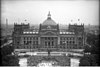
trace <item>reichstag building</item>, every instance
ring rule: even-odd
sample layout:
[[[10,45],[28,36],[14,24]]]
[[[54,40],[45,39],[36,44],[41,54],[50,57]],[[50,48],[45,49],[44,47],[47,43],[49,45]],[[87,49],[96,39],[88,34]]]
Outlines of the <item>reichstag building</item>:
[[[51,17],[51,15],[49,11],[47,18],[43,23],[39,25],[39,29],[30,29],[30,27],[29,23],[27,24],[23,24],[25,23],[20,24],[14,23],[13,41],[14,47],[16,49],[25,49],[38,50],[38,49],[42,50],[46,50],[48,49],[53,50],[57,50],[58,48],[58,50],[62,49],[60,50],[64,49],[68,50],[69,49],[83,49],[84,43],[85,43],[84,30],[84,24],[79,25],[75,24],[71,25],[72,24],[69,24],[68,29],[61,29],[59,28],[59,24],[56,23]]]

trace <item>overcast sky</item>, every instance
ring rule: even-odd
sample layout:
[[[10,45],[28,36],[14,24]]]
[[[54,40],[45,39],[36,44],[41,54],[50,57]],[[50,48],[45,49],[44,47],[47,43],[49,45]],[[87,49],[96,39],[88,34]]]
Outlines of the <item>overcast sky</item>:
[[[67,24],[71,23],[71,24],[75,23],[79,24],[80,23],[84,23],[86,25],[90,24],[93,25],[98,25],[99,21],[99,0],[62,0],[64,1],[58,0],[51,1],[49,0],[41,0],[43,1],[39,0],[2,0],[1,3],[1,17],[2,17],[1,19],[2,23],[6,23],[6,18],[8,19],[8,23],[10,24],[14,24],[14,22],[21,23],[21,22],[25,23],[36,24],[44,23],[42,22],[47,19],[47,15],[49,11],[50,11],[52,19],[57,23],[62,24]],[[77,20],[80,19],[80,21]],[[73,22],[70,21],[73,20]],[[24,20],[26,19],[27,21]]]

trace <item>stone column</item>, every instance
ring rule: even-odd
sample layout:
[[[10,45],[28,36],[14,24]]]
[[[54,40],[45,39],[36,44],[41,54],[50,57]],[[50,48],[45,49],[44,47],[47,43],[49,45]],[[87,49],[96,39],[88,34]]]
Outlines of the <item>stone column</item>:
[[[38,46],[40,49],[40,37],[38,37]]]
[[[58,35],[58,44],[60,44],[60,37]]]
[[[40,44],[40,37],[38,37],[38,44]]]
[[[24,44],[24,37],[21,37],[20,42],[20,44]]]
[[[79,62],[80,64],[79,60],[81,59],[77,58],[70,58],[70,67],[79,67]]]
[[[58,35],[58,41],[57,48],[59,48],[60,44],[60,37]]]

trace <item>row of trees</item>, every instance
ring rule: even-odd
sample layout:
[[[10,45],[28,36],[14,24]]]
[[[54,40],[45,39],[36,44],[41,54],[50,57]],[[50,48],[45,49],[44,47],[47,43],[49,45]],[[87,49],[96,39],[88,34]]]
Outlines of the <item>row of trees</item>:
[[[8,38],[4,36],[3,38],[2,35],[0,40],[1,42],[0,46],[1,46],[9,40],[6,39]]]
[[[0,66],[19,66],[18,62],[19,63],[18,57],[13,55],[12,54],[12,53],[14,50],[13,46],[12,46],[9,45],[5,46],[1,48],[1,61],[2,59]]]
[[[83,48],[85,48],[84,53],[85,53],[84,57],[81,58],[80,62],[80,66],[96,66],[100,65],[99,62],[99,46],[100,48],[99,43],[99,35],[96,35],[88,33],[87,36],[87,44],[90,44],[88,45],[87,45]],[[90,53],[91,54],[86,54],[86,53]]]

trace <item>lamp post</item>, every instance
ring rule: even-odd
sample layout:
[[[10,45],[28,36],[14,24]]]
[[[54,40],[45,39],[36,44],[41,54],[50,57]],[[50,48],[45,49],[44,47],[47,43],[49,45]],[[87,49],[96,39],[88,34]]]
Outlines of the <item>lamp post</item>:
[[[51,50],[47,48],[48,55],[50,58],[50,54]]]
[[[50,56],[50,50],[48,50],[48,56]]]

